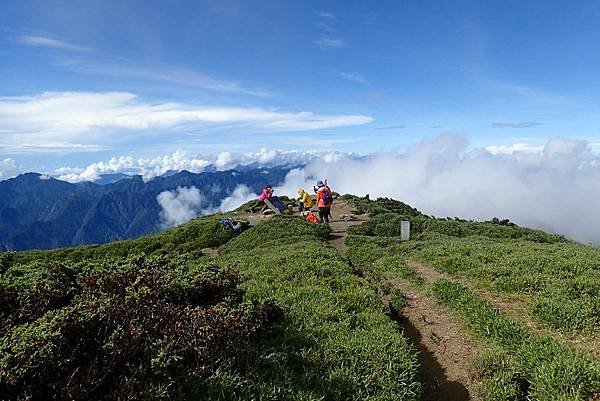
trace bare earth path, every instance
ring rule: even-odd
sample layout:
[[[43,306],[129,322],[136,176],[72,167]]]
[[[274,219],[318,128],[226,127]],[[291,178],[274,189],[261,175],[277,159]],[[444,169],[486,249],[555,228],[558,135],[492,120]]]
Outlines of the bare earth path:
[[[465,401],[472,400],[473,389],[468,375],[470,363],[477,350],[470,338],[448,312],[420,290],[415,288],[409,283],[398,279],[391,284],[400,289],[406,298],[406,305],[399,314],[392,311],[392,317],[418,350],[424,391],[423,401]],[[333,219],[330,224],[332,231],[326,242],[337,250],[345,258],[348,250],[345,242],[350,227],[358,225],[368,220],[368,214],[356,215],[352,213],[353,207],[341,199],[337,199],[332,206]],[[235,217],[247,219],[253,226],[264,220],[273,217],[259,214],[240,213]],[[426,273],[421,269],[416,269],[418,274]],[[389,299],[381,299],[389,305]]]
[[[477,348],[470,338],[447,311],[433,300],[401,280],[393,282],[394,286],[400,289],[406,298],[406,305],[402,310],[399,322],[406,335],[419,350],[419,357],[425,389],[424,400],[430,401],[439,400],[456,401],[471,400],[472,387],[469,378],[469,370],[471,362],[477,352]]]
[[[407,302],[400,314],[392,316],[403,330],[405,334],[419,351],[422,378],[425,388],[424,401],[463,401],[473,399],[471,395],[472,391],[469,379],[469,368],[471,361],[477,350],[470,338],[446,310],[421,292],[402,280],[398,280],[391,283],[400,289],[405,296]],[[333,221],[330,225],[332,232],[327,242],[338,250],[342,256],[346,256],[347,250],[345,243],[348,228],[362,223],[368,219],[368,215],[352,215],[352,207],[342,200],[335,200],[332,209]],[[343,215],[355,216],[356,220],[342,220]],[[386,303],[390,300],[383,299]]]
[[[348,228],[354,226],[361,224],[369,219],[367,214],[357,215],[352,214],[352,207],[344,201],[338,199],[333,204],[331,210],[333,220],[330,225],[332,232],[327,242],[339,251],[342,256],[346,256],[347,250],[345,243]],[[357,219],[355,220],[345,220],[341,218],[344,216],[351,216]]]

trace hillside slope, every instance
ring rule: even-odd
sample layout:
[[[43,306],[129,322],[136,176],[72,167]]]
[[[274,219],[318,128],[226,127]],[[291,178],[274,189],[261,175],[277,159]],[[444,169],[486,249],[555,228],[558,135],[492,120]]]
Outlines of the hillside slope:
[[[373,200],[346,196],[336,202],[334,233],[327,226],[307,224],[296,216],[252,217],[255,225],[237,236],[221,228],[220,215],[201,217],[173,229],[138,239],[75,248],[0,254],[0,316],[3,325],[0,340],[0,399],[34,400],[57,399],[92,400],[115,399],[240,400],[469,400],[596,400],[600,394],[600,365],[596,351],[599,332],[600,250],[567,241],[561,237],[512,225],[505,220],[482,223],[428,217],[406,204],[388,199]],[[399,240],[400,220],[410,220],[414,229],[411,241]],[[340,222],[341,214],[352,214],[357,221]],[[245,218],[240,211],[228,215]]]

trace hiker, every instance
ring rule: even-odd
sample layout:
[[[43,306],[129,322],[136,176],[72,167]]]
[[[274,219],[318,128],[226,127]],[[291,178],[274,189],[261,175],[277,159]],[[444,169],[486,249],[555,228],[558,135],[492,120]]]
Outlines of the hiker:
[[[331,195],[331,203],[333,203],[333,193],[330,188],[329,188],[327,179],[323,180],[325,181],[319,181],[317,182],[317,186],[313,186],[313,189],[315,193],[317,193],[319,189],[319,183],[323,184],[324,186],[328,188]],[[328,216],[331,221],[333,221],[333,217],[331,213],[331,204],[329,210],[329,214]]]
[[[332,192],[330,188],[322,181],[318,181],[316,186],[317,198],[317,205],[319,209],[319,220],[322,224],[323,220],[327,224],[329,224],[331,211],[330,210],[333,201]]]
[[[298,191],[299,199],[299,208],[301,213],[305,210],[310,210],[313,206],[313,201],[309,193],[307,192],[302,188],[301,187]]]
[[[260,206],[262,211],[266,205],[264,200],[271,200],[273,197],[273,190],[272,185],[268,184],[263,188],[263,189],[261,193],[255,202],[248,210],[250,213],[254,213],[256,208]]]

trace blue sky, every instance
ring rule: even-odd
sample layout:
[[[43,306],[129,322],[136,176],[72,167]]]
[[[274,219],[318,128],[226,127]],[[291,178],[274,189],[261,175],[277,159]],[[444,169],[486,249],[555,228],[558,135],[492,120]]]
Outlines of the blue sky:
[[[180,150],[192,155],[215,155],[222,152],[255,152],[263,148],[289,150],[334,150],[363,153],[401,149],[421,139],[447,133],[465,135],[473,146],[507,150],[537,150],[551,137],[560,136],[587,140],[595,150],[600,146],[600,57],[600,3],[596,1],[565,2],[527,1],[259,1],[20,1],[4,0],[0,11],[0,161],[18,170],[50,171],[64,166],[80,167],[113,157],[155,158]]]

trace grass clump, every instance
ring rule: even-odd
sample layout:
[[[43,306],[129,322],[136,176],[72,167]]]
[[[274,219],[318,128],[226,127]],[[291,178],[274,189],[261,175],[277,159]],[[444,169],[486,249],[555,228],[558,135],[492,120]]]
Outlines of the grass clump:
[[[443,304],[458,314],[469,329],[482,341],[492,347],[492,351],[481,356],[477,364],[477,374],[482,380],[481,392],[484,400],[587,400],[600,394],[600,364],[582,351],[577,350],[551,337],[531,334],[523,325],[504,316],[496,309],[464,287],[446,280],[437,280],[431,287],[432,294]]]
[[[426,241],[427,246],[416,250],[412,255],[444,272],[469,278],[503,293],[521,295],[531,298],[530,310],[533,317],[554,329],[568,333],[579,332],[586,334],[598,333],[600,326],[600,272],[598,262],[600,255],[600,250],[591,247],[573,243],[560,243],[550,244],[519,240],[513,241],[502,241],[485,238],[465,238],[459,239],[446,236],[439,236]]]

